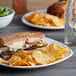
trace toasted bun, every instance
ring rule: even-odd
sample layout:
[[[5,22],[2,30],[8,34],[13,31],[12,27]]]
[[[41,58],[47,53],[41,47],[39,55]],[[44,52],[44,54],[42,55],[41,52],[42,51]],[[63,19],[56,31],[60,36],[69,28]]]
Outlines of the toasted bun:
[[[37,32],[18,32],[20,33],[15,33],[4,35],[0,35],[0,44],[7,45],[9,45],[16,42],[20,41],[24,41],[25,39],[25,42],[27,38],[38,38],[42,39],[46,37],[45,36],[43,33]]]
[[[66,4],[66,1],[60,1],[58,2],[57,2],[52,5],[48,7],[47,12],[49,14],[51,14],[57,16],[61,18],[64,18],[64,12]]]

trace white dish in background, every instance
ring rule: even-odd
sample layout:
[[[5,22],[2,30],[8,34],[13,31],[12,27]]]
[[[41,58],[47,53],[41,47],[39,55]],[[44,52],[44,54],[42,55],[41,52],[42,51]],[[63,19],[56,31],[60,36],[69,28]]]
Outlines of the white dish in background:
[[[0,28],[4,28],[10,24],[13,19],[14,15],[15,15],[15,11],[13,9],[9,8],[9,9],[11,13],[10,14],[6,16],[0,17]]]
[[[43,40],[49,44],[54,42],[57,43],[57,44],[62,46],[63,47],[67,47],[69,51],[66,53],[64,58],[56,61],[55,62],[43,65],[31,66],[15,66],[3,64],[0,64],[1,65],[7,67],[14,68],[18,68],[27,69],[40,68],[50,66],[52,66],[53,65],[64,61],[71,57],[73,54],[72,50],[68,47],[60,42],[57,41],[50,38],[46,38]]]
[[[31,11],[33,12],[29,12],[23,15],[22,20],[22,22],[28,26],[29,26],[42,29],[64,29],[64,26],[55,27],[51,26],[50,27],[44,26],[40,26],[29,23],[28,21],[24,19],[24,16],[26,16],[30,15],[36,11]],[[35,10],[38,12],[43,13],[47,13],[47,10],[45,9],[41,9],[43,10]]]

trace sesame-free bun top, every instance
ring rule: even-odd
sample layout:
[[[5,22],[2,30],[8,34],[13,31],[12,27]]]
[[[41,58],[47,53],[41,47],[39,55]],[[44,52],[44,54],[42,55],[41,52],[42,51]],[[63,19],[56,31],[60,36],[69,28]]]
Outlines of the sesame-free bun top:
[[[44,39],[45,37],[46,36],[42,33],[38,32],[19,32],[17,33],[13,33],[4,35],[0,35],[0,44],[3,43],[4,45],[8,45],[13,43],[16,42],[22,41],[26,41],[27,38],[31,39],[32,38],[37,38]]]
[[[52,5],[48,7],[47,12],[49,14],[51,14],[57,16],[61,18],[64,18],[64,12],[66,5],[66,1],[59,1],[57,2]]]

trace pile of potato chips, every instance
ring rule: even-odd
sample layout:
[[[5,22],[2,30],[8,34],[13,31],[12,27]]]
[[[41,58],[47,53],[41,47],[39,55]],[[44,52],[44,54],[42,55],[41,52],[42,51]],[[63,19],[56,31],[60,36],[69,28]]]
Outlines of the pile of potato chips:
[[[52,26],[56,27],[60,26],[64,26],[64,18],[60,18],[56,16],[48,14],[36,12],[32,13],[31,15],[25,16],[24,17],[27,21],[35,25],[42,26],[49,26],[47,27]]]
[[[18,50],[13,56],[12,54],[12,57],[8,60],[6,61],[2,59],[0,59],[0,63],[9,64],[7,65],[21,66],[31,66],[42,65],[51,63],[63,58],[64,58],[66,52],[67,54],[68,50],[66,47],[62,47],[56,44],[57,43],[53,43],[51,44],[47,47],[36,49],[35,49],[31,51]]]

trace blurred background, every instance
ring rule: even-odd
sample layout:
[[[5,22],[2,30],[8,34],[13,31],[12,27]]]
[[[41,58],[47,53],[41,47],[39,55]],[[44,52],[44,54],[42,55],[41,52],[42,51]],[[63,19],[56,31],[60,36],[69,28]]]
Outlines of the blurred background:
[[[25,0],[27,4],[27,11],[36,10],[40,9],[44,9],[51,5],[52,4],[60,0]],[[14,0],[0,0],[0,6],[7,6],[12,8],[12,1]]]

